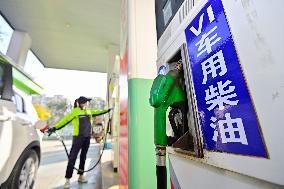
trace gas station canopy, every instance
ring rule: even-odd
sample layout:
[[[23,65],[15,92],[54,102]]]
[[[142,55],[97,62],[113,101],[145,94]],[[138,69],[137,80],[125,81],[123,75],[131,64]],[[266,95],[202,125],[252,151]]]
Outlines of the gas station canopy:
[[[109,60],[109,47],[118,46],[120,37],[119,33],[120,29],[120,1],[116,0],[105,1],[99,0],[89,0],[85,1],[71,0],[59,0],[45,1],[31,0],[27,1],[17,0],[1,0],[0,5],[0,9],[1,13],[7,20],[15,30],[23,31],[28,33],[32,40],[32,44],[31,48],[46,67],[100,72],[106,72],[107,65]]]

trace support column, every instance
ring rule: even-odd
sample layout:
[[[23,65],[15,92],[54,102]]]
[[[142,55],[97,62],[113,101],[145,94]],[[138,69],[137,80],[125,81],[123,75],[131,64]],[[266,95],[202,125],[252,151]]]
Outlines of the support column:
[[[119,55],[119,49],[117,45],[108,45],[107,49],[108,51],[108,55],[109,59],[107,67],[107,79],[108,83],[113,74],[117,74],[118,70],[115,70],[115,64],[117,63],[116,56]]]
[[[6,54],[19,66],[22,68],[24,68],[24,66],[26,59],[29,48],[30,50],[32,40],[28,33],[23,32],[19,31],[14,31]]]
[[[113,167],[114,171],[117,171],[118,167],[118,159],[119,155],[118,148],[118,133],[120,117],[119,106],[119,80],[118,82],[119,74],[119,50],[118,46],[114,45],[108,45],[109,62],[107,66],[107,78],[108,96],[106,97],[107,107],[111,107],[113,108],[112,115],[111,131],[112,151],[112,159]],[[108,120],[108,114],[105,119]]]
[[[156,188],[155,152],[154,139],[154,112],[149,103],[149,98],[151,86],[156,74],[156,65],[157,47],[156,40],[155,17],[155,0],[132,0],[128,2],[128,52],[129,56],[128,69],[128,118],[129,120],[128,125],[129,137],[128,142],[129,150],[128,154],[129,166],[128,170],[129,180],[129,188],[141,189],[150,188]]]

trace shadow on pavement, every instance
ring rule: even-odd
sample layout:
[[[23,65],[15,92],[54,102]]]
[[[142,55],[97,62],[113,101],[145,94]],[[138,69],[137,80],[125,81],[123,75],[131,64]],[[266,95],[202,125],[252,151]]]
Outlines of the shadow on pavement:
[[[40,164],[42,166],[60,162],[67,161],[68,158],[65,151],[63,146],[62,145],[62,149],[54,151],[46,152],[42,153],[42,157],[43,157]],[[97,144],[93,145],[91,145],[88,151],[87,158],[92,158],[96,156],[97,154],[97,150],[99,149],[95,149],[100,146]],[[70,151],[70,147],[67,147],[68,152]],[[80,157],[80,153],[79,152],[78,157]],[[79,161],[78,158],[77,161]]]

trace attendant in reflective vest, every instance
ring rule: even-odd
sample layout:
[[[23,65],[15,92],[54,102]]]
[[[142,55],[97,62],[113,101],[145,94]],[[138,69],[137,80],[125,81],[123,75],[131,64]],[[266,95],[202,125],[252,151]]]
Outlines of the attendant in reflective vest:
[[[70,188],[70,182],[69,180],[72,176],[73,172],[73,168],[79,152],[81,149],[79,169],[78,173],[79,175],[78,182],[83,183],[87,181],[83,175],[83,171],[84,169],[87,152],[90,144],[90,140],[91,136],[92,128],[93,117],[104,114],[111,110],[96,110],[88,109],[88,103],[91,99],[81,96],[75,101],[74,105],[74,109],[66,116],[56,123],[54,127],[48,132],[54,132],[54,131],[62,128],[66,125],[72,121],[72,124],[74,128],[73,133],[73,138],[72,145],[70,153],[65,177],[66,181],[64,188]]]

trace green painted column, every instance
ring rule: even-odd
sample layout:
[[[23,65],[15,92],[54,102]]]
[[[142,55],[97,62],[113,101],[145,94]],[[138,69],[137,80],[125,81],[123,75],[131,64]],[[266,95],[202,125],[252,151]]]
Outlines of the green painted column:
[[[129,120],[128,124],[129,130],[129,153],[128,157],[129,163],[128,173],[129,177],[129,189],[155,189],[156,187],[155,151],[154,140],[154,109],[150,106],[149,101],[150,90],[152,85],[153,79],[144,79],[134,78],[128,80],[129,110]]]

